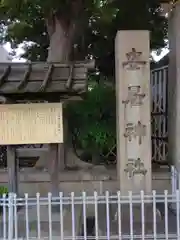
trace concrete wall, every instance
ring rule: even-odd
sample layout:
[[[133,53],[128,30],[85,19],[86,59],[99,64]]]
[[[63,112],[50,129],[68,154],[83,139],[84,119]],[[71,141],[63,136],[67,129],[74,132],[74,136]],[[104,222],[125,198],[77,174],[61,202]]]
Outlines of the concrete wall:
[[[94,191],[97,191],[98,193],[102,193],[107,190],[114,194],[118,189],[118,182],[116,181],[116,177],[107,179],[100,174],[95,177],[87,177],[87,173],[82,174],[78,174],[78,172],[73,171],[69,173],[62,173],[60,179],[59,186],[59,190],[64,192],[65,196],[66,195],[73,191],[77,194],[79,194],[83,191],[85,191],[89,194],[93,194]],[[29,193],[29,196],[34,196],[39,191],[41,195],[46,196],[48,192],[49,192],[51,188],[50,177],[47,172],[34,171],[34,172],[30,171],[20,172],[20,182],[19,187],[20,195],[23,195],[25,193]],[[159,193],[161,193],[165,190],[171,191],[171,180],[170,173],[166,172],[158,172],[153,174],[152,184],[152,188]],[[0,171],[0,185],[8,186],[8,174],[4,171]]]

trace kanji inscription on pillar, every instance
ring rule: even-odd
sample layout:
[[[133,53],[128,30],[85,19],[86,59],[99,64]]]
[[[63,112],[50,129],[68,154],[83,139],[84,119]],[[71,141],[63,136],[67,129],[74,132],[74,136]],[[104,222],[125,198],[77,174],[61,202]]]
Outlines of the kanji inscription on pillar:
[[[126,105],[130,103],[131,107],[136,106],[141,106],[143,103],[143,99],[145,98],[145,94],[143,93],[141,93],[141,87],[139,86],[129,86],[128,89],[128,95],[126,100],[122,101],[122,103]]]
[[[63,143],[63,131],[62,108],[62,104],[58,103],[32,103],[30,104],[12,104],[0,105],[0,145],[7,145],[30,144],[34,144],[39,143],[43,144],[54,143]]]
[[[133,138],[137,138],[138,136],[139,145],[143,144],[142,143],[142,138],[146,136],[146,127],[147,126],[143,125],[139,120],[137,124],[131,123],[127,123],[125,129],[124,137],[125,137],[129,140],[127,141],[132,141]]]
[[[131,48],[133,49],[130,52],[126,53],[126,55],[127,61],[123,62],[123,67],[128,70],[138,70],[142,67],[141,66],[146,64],[146,62],[141,60],[142,52],[138,52],[135,48]]]
[[[116,86],[117,112],[116,116],[117,120],[117,171],[120,190],[125,196],[130,190],[134,194],[139,194],[139,191],[144,190],[146,194],[150,193],[152,189],[151,183],[152,179],[151,160],[151,128],[150,124],[151,120],[150,108],[151,104],[150,94],[151,90],[150,79],[150,34],[148,31],[140,30],[122,30],[117,33],[115,45],[116,79]]]
[[[136,159],[128,159],[128,163],[126,164],[126,168],[124,170],[128,175],[129,178],[131,178],[136,174],[140,174],[144,175],[148,172],[147,171],[144,166],[144,164],[140,158]]]

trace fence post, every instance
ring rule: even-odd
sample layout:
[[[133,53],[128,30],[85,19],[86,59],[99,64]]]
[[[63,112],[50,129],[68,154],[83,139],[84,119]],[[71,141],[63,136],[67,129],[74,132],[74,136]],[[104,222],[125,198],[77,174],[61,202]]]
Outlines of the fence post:
[[[180,189],[180,176],[179,167],[177,171],[176,169],[176,186],[179,191]]]
[[[13,219],[13,193],[9,193],[8,200],[8,240],[12,240],[13,239],[13,235],[14,231],[12,230],[14,230],[13,225],[14,220]]]
[[[175,178],[176,180],[175,175],[175,167],[173,166],[171,166],[171,181],[172,193],[173,195],[176,191],[175,186]]]

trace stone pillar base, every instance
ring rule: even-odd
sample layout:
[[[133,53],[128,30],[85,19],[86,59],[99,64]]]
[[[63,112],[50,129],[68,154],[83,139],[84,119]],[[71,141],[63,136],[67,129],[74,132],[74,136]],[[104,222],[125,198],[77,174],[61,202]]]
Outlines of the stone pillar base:
[[[171,203],[169,206],[170,209],[175,215],[180,214],[180,211],[177,210],[177,206],[176,203]]]
[[[132,213],[132,217],[133,223],[142,223],[142,208],[141,204],[133,204]],[[144,215],[143,213],[144,218],[144,222],[147,223],[153,223],[154,219],[153,212],[153,208],[152,204],[144,204]],[[121,208],[121,220],[124,222],[130,223],[131,222],[130,205],[128,204],[123,204]],[[161,213],[157,208],[156,211],[156,221],[157,223],[161,221],[162,220]],[[118,213],[116,213],[115,218],[115,220],[118,220]]]

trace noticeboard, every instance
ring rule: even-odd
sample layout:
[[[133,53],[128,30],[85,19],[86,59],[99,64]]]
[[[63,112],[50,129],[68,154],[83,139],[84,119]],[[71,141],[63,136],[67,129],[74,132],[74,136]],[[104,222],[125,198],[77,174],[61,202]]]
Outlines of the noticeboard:
[[[6,104],[0,105],[0,145],[10,145],[33,144],[63,143],[63,124],[62,103],[31,103],[29,104]]]

